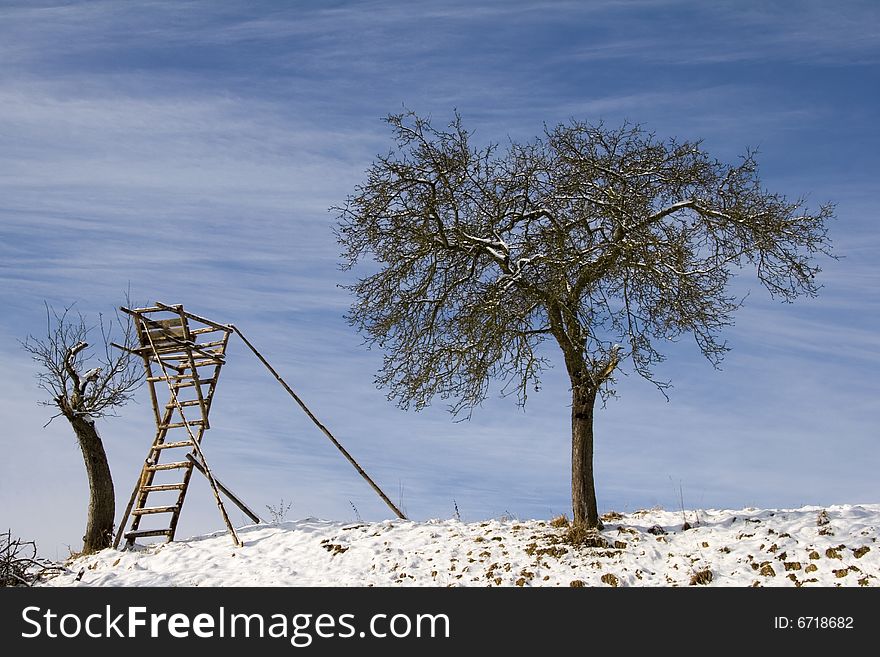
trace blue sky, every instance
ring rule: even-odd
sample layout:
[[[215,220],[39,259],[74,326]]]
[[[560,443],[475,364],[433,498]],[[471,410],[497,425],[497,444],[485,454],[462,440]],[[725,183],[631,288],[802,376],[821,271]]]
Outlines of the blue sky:
[[[635,376],[622,379],[619,397],[598,414],[596,460],[599,510],[653,507],[727,507],[878,502],[879,242],[877,215],[880,8],[874,2],[657,2],[601,0],[594,2],[0,2],[0,419],[0,527],[38,541],[49,557],[80,547],[87,496],[84,468],[70,428],[37,405],[36,370],[16,341],[44,328],[44,301],[95,315],[118,306],[129,284],[135,300],[183,303],[194,312],[240,326],[393,499],[414,519],[452,516],[455,502],[466,521],[508,514],[524,518],[569,512],[568,392],[562,370],[552,370],[523,413],[509,400],[491,398],[465,423],[454,423],[440,404],[421,413],[400,412],[371,384],[381,354],[367,351],[342,318],[348,304],[329,209],[351,193],[373,158],[391,144],[381,117],[405,106],[443,123],[457,107],[478,142],[529,139],[547,125],[570,119],[640,122],[661,136],[703,139],[707,151],[732,162],[748,147],[758,147],[763,182],[773,191],[839,204],[831,232],[840,261],[826,261],[820,298],[786,306],[770,301],[746,274],[736,284],[754,290],[727,335],[733,349],[719,373],[701,359],[692,343],[675,344],[661,373],[674,383],[670,402]],[[220,478],[260,511],[283,498],[294,503],[289,517],[362,518],[386,518],[388,510],[239,344],[233,346],[217,394],[204,451]],[[101,425],[122,507],[153,437],[145,389],[137,402]],[[181,536],[223,528],[206,486],[198,480],[181,518]]]

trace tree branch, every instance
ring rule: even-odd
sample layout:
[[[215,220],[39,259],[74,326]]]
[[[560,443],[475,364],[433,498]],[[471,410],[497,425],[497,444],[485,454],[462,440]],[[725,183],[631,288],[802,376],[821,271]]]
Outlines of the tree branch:
[[[83,350],[88,347],[88,343],[81,341],[67,349],[64,359],[64,365],[67,373],[73,383],[74,397],[80,396],[81,386],[80,377],[76,371],[74,362],[77,355]]]

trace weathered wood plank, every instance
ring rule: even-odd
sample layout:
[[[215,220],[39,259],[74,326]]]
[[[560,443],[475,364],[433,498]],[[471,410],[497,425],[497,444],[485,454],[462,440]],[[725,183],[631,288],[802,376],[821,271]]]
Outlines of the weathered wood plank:
[[[159,450],[168,449],[172,449],[184,447],[188,447],[192,446],[192,442],[189,440],[184,441],[179,441],[164,443],[158,445],[154,445],[152,449]]]
[[[169,429],[187,427],[195,427],[203,425],[204,421],[200,419],[196,420],[192,420],[185,422],[178,422],[160,425],[158,428],[161,429]]]
[[[132,515],[148,515],[164,513],[176,513],[180,508],[176,505],[169,506],[151,507],[137,508],[132,510]]]
[[[175,483],[173,484],[166,484],[143,486],[140,489],[141,491],[146,492],[156,492],[178,490],[182,490],[187,485],[183,483]]]
[[[153,530],[137,530],[128,532],[124,534],[125,537],[129,542],[136,538],[142,537],[171,536],[173,532],[169,529],[157,529]]]
[[[181,462],[172,462],[147,466],[146,470],[154,472],[158,471],[167,470],[187,468],[191,467],[191,463],[188,461],[183,461]]]

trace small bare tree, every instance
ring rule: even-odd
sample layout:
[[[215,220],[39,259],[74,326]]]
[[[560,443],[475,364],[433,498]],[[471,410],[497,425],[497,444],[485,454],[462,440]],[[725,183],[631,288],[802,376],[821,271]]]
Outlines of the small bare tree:
[[[733,272],[749,264],[770,294],[787,301],[817,293],[815,257],[831,253],[825,223],[834,213],[830,203],[808,212],[803,202],[763,190],[752,152],[731,166],[708,155],[697,141],[661,141],[633,124],[614,129],[577,122],[559,126],[528,143],[476,148],[457,115],[447,130],[434,129],[429,121],[410,113],[388,117],[397,144],[368,169],[365,181],[338,211],[338,238],[343,248],[344,268],[366,261],[371,273],[350,287],[356,297],[348,320],[387,355],[377,381],[402,406],[425,407],[435,395],[452,401],[452,412],[468,412],[486,397],[489,379],[496,379],[523,404],[548,363],[544,340],[558,346],[571,384],[572,500],[574,523],[588,529],[599,526],[593,471],[593,421],[596,398],[611,394],[614,375],[623,364],[663,389],[669,384],[655,376],[654,366],[664,360],[661,345],[689,333],[705,357],[716,366],[728,349],[719,334],[742,302],[728,291]]]
[[[88,477],[90,494],[87,523],[82,551],[89,554],[111,545],[115,514],[115,493],[107,456],[95,424],[98,418],[116,414],[116,409],[125,404],[142,381],[143,374],[138,362],[129,350],[137,348],[137,339],[132,322],[117,315],[112,322],[100,315],[97,327],[87,325],[85,318],[68,307],[59,313],[47,304],[47,328],[45,338],[28,337],[22,344],[40,368],[37,377],[39,387],[49,394],[50,398],[39,403],[59,410],[48,422],[62,415],[72,426],[82,453]],[[99,353],[89,349],[87,338],[95,328],[99,329],[103,341]],[[121,333],[120,343],[124,350],[110,347],[114,325]]]
[[[32,586],[39,581],[41,576],[65,570],[59,565],[37,555],[36,541],[25,541],[19,538],[12,539],[11,528],[5,533],[0,533],[0,587],[11,587]]]

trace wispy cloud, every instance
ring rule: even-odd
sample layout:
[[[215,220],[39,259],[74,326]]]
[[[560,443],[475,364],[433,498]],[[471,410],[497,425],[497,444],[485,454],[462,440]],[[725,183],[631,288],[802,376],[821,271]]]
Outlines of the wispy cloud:
[[[613,32],[614,38],[597,40],[578,49],[574,56],[584,61],[602,62],[636,59],[653,64],[698,66],[746,63],[787,63],[837,66],[868,65],[877,62],[880,52],[877,46],[878,9],[873,3],[853,2],[833,6],[820,2],[801,3],[795,12],[791,6],[760,2],[714,3],[655,3],[647,7],[612,6],[616,13],[604,16],[602,26]],[[649,11],[651,20],[633,21],[633,13]]]
[[[35,405],[34,371],[15,340],[44,327],[44,299],[60,307],[76,300],[83,313],[112,312],[130,283],[136,301],[182,302],[200,314],[241,326],[365,467],[416,518],[451,515],[453,498],[469,519],[506,513],[535,517],[564,512],[568,505],[568,388],[562,370],[552,370],[524,414],[508,400],[489,399],[469,423],[453,424],[440,404],[419,414],[397,411],[371,383],[382,354],[366,351],[342,317],[350,298],[336,285],[352,277],[337,270],[330,206],[344,201],[375,154],[387,150],[389,134],[377,119],[405,104],[442,122],[456,106],[479,141],[531,138],[547,123],[570,119],[638,120],[662,136],[705,137],[708,148],[731,160],[746,146],[760,145],[769,187],[839,201],[834,235],[842,261],[827,264],[820,299],[786,308],[766,303],[756,290],[729,335],[735,349],[717,374],[686,344],[672,345],[666,372],[676,385],[671,403],[631,376],[621,382],[622,397],[597,414],[597,467],[602,507],[677,506],[679,481],[687,503],[726,506],[868,501],[877,465],[876,396],[877,253],[876,204],[869,189],[876,177],[875,100],[863,63],[876,61],[876,8],[871,3],[807,4],[799,14],[761,3],[633,2],[449,2],[416,8],[406,3],[125,3],[104,1],[0,7],[0,320],[0,446],[14,457],[0,461],[2,522],[60,549],[79,540],[85,506],[85,477],[72,434],[58,419],[44,431],[47,411]],[[239,344],[232,344],[205,449],[220,476],[255,507],[293,497],[293,514],[352,518],[351,500],[366,518],[385,515],[381,502]],[[144,399],[102,425],[122,506],[153,435]],[[206,487],[187,501],[181,532],[198,532],[221,526]]]

